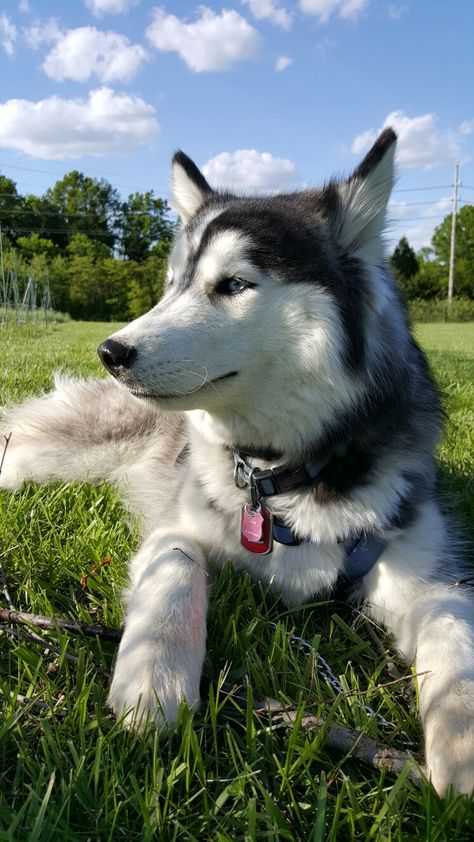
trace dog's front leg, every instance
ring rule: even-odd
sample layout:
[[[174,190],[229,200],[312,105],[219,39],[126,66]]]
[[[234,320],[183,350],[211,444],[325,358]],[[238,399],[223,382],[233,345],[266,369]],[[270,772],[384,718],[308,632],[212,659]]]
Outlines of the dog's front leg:
[[[201,549],[181,533],[168,530],[155,530],[131,562],[131,585],[128,594],[124,634],[119,649],[109,696],[109,703],[118,716],[124,715],[124,721],[130,727],[141,728],[150,717],[158,725],[175,721],[180,702],[184,700],[192,707],[199,704],[199,685],[205,650],[207,601],[205,559]]]
[[[420,712],[424,728],[426,771],[439,794],[443,795],[451,784],[457,792],[469,794],[474,791],[474,602],[472,590],[469,586],[446,582],[439,580],[437,572],[444,566],[449,570],[450,558],[442,519],[433,504],[426,504],[418,521],[407,534],[389,545],[375,568],[364,580],[364,589],[369,613],[395,633],[397,646],[409,661],[414,661],[418,678]]]
[[[416,650],[415,662],[418,678],[420,711],[425,733],[426,770],[439,794],[443,795],[451,784],[457,792],[468,794],[474,793],[474,603],[467,592],[440,585],[427,586],[424,596],[414,601],[404,624],[404,634],[400,639],[401,648],[407,652],[411,644]]]

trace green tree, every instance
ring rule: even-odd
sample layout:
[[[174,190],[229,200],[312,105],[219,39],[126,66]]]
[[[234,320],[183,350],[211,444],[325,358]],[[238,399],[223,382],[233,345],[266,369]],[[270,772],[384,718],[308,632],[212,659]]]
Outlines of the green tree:
[[[474,299],[474,205],[464,205],[457,214],[456,225],[456,249],[455,272],[455,294]],[[436,262],[440,265],[445,267],[446,275],[446,289],[447,287],[447,269],[449,265],[451,244],[452,215],[450,213],[435,230],[432,239],[432,245]]]
[[[106,246],[88,239],[84,234],[75,234],[67,250],[67,282],[69,298],[69,306],[68,310],[73,318],[95,321],[115,319],[124,320],[129,319],[128,296],[129,278],[130,270],[127,262],[115,259],[111,257]]]
[[[103,179],[98,180],[85,175],[77,170],[73,170],[56,183],[51,189],[47,190],[43,197],[61,217],[66,230],[68,243],[76,234],[85,234],[90,240],[100,242],[110,250],[114,247],[117,236],[117,227],[119,220],[120,202],[118,192],[110,183]]]
[[[156,247],[149,256],[145,263],[134,264],[128,290],[128,307],[132,318],[136,318],[154,307],[162,296],[167,267],[167,249],[163,243],[160,247]]]
[[[49,239],[41,237],[38,233],[32,233],[27,236],[19,236],[17,240],[17,246],[23,259],[29,262],[36,256],[40,256],[44,258],[46,262],[50,261],[57,255],[58,251],[57,246]]]
[[[56,255],[48,264],[47,268],[52,299],[53,309],[66,313],[71,313],[70,282],[70,278],[68,270],[68,259],[61,255]]]
[[[122,253],[126,258],[140,263],[146,260],[152,247],[161,241],[170,243],[173,233],[173,226],[168,217],[170,209],[166,201],[155,197],[153,191],[143,193],[137,192],[128,196],[127,201],[122,204],[120,218],[120,245]]]
[[[399,282],[407,281],[419,271],[419,264],[415,252],[409,244],[406,237],[402,237],[389,260],[390,266],[395,276]]]
[[[432,260],[424,261],[420,260],[419,267],[419,271],[407,279],[403,277],[400,281],[400,285],[407,300],[420,299],[439,299],[447,296],[447,268]]]
[[[470,205],[466,205],[462,207],[457,215],[456,226],[456,260],[462,260],[471,266],[471,270],[474,272],[474,206]],[[450,253],[452,218],[452,214],[449,214],[435,230],[432,239],[432,245],[436,260],[445,265],[449,265]]]
[[[15,243],[18,235],[18,227],[21,226],[21,197],[17,191],[16,183],[7,177],[0,174],[0,223],[2,228],[2,232],[6,237],[8,241]]]
[[[65,219],[60,209],[54,205],[48,197],[28,194],[22,200],[22,209],[20,226],[21,236],[26,236],[36,234],[39,238],[49,240],[62,250],[66,248],[69,238]]]

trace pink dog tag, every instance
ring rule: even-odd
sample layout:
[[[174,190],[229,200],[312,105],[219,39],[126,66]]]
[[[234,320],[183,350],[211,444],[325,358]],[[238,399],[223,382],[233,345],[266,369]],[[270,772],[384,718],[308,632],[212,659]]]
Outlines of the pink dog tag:
[[[247,503],[242,507],[241,530],[241,543],[248,551],[258,554],[265,554],[270,552],[272,548],[272,515],[269,509],[259,503],[255,506],[251,503]]]

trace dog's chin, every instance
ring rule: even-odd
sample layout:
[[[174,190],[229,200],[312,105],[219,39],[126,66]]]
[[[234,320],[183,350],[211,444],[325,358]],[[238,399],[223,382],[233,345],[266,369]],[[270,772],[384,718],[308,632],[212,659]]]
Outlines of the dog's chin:
[[[233,371],[213,379],[204,383],[192,391],[179,393],[171,393],[161,392],[157,389],[148,389],[142,385],[134,385],[121,382],[136,398],[150,402],[155,404],[162,409],[174,410],[175,409],[184,410],[200,408],[205,409],[209,403],[215,403],[216,399],[221,400],[221,395],[219,389],[215,384],[236,377],[239,372]]]

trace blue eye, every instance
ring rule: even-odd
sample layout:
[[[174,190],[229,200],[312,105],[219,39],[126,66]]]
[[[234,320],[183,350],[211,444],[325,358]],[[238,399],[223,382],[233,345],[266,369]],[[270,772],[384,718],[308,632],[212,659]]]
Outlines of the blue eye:
[[[215,290],[216,294],[227,296],[232,296],[240,294],[246,290],[255,286],[256,285],[237,277],[223,278],[218,284]]]

